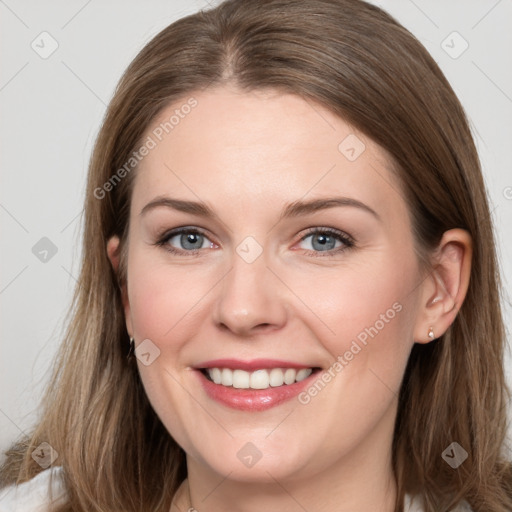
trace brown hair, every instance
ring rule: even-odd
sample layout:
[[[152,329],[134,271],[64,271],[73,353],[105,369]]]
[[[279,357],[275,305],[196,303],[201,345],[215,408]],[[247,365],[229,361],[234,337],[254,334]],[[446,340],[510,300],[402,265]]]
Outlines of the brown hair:
[[[1,473],[2,484],[25,482],[42,469],[30,457],[35,447],[44,440],[58,451],[70,500],[61,511],[168,510],[174,493],[186,476],[185,455],[163,426],[147,400],[135,364],[126,362],[128,341],[119,286],[125,279],[126,240],[134,169],[100,200],[96,193],[128,160],[151,122],[168,104],[191,96],[200,89],[229,82],[245,90],[275,88],[320,103],[374,140],[392,155],[413,222],[418,257],[428,272],[429,255],[447,229],[467,229],[473,240],[472,272],[467,296],[453,324],[441,338],[425,345],[414,344],[402,383],[393,444],[393,464],[398,486],[396,512],[403,510],[404,493],[423,495],[426,512],[447,511],[463,498],[477,511],[503,512],[512,510],[512,469],[505,457],[507,387],[502,366],[505,340],[500,303],[500,282],[488,203],[478,157],[464,111],[442,72],[419,41],[383,10],[359,0],[228,0],[215,8],[180,19],[159,33],[137,56],[123,76],[109,106],[96,143],[89,170],[83,240],[83,264],[70,312],[71,319],[43,404],[41,420],[30,436],[11,447]],[[440,455],[455,440],[468,451],[468,459],[454,471]],[[121,238],[121,263],[119,276],[115,276],[106,252],[107,239],[116,234]]]

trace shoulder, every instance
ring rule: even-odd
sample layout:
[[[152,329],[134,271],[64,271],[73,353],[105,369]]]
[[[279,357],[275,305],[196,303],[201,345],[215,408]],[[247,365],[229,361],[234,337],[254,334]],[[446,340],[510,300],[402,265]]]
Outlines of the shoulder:
[[[423,512],[424,510],[422,498],[419,496],[413,496],[406,494],[404,502],[404,512]],[[471,507],[464,500],[463,502],[449,512],[472,512]]]
[[[21,484],[6,487],[0,490],[0,512],[46,512],[50,510],[50,506],[58,504],[65,501],[66,495],[62,477],[62,469],[59,465],[43,471],[30,480]]]

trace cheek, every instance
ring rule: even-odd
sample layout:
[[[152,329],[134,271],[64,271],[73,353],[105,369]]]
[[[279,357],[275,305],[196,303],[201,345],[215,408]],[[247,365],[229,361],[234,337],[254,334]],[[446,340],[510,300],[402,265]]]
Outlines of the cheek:
[[[196,313],[200,308],[201,301],[205,298],[209,290],[213,285],[211,273],[197,267],[193,270],[180,268],[160,262],[155,263],[153,258],[149,258],[146,254],[134,252],[130,262],[128,290],[131,314],[134,325],[134,331],[139,339],[148,338],[158,344],[169,338],[173,332],[181,332],[189,326],[193,325]]]
[[[391,372],[397,371],[395,378],[402,370],[411,347],[414,323],[414,308],[411,303],[414,298],[416,268],[414,258],[395,258],[385,255],[378,259],[374,258],[370,266],[359,261],[357,265],[348,265],[331,272],[320,271],[316,274],[296,281],[297,285],[294,290],[303,300],[310,313],[305,313],[312,319],[309,323],[316,336],[334,358],[341,356],[348,365],[361,369],[369,367]],[[365,373],[359,371],[358,375]]]

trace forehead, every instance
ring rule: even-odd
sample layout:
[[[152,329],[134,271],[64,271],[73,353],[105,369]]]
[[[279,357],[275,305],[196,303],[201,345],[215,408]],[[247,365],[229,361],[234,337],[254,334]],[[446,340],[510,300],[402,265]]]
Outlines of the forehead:
[[[214,208],[224,203],[255,208],[260,204],[269,209],[308,195],[308,199],[338,193],[377,205],[384,214],[388,209],[405,208],[398,181],[391,169],[392,161],[387,152],[363,134],[321,105],[292,94],[286,94],[273,90],[242,92],[231,87],[219,87],[190,95],[166,107],[146,131],[144,139],[151,138],[155,145],[139,164],[136,175],[133,202],[140,206],[157,195],[168,195],[204,200]]]

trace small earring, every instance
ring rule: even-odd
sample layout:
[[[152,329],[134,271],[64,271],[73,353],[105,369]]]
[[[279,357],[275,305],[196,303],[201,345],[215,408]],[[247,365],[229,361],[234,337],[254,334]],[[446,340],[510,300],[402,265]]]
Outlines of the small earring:
[[[130,360],[133,356],[134,351],[135,347],[134,339],[135,338],[131,337],[130,338],[129,344],[130,342],[129,350],[127,355],[127,359]]]
[[[428,332],[428,336],[432,341],[435,338],[434,331],[433,332],[433,327],[430,327]]]

